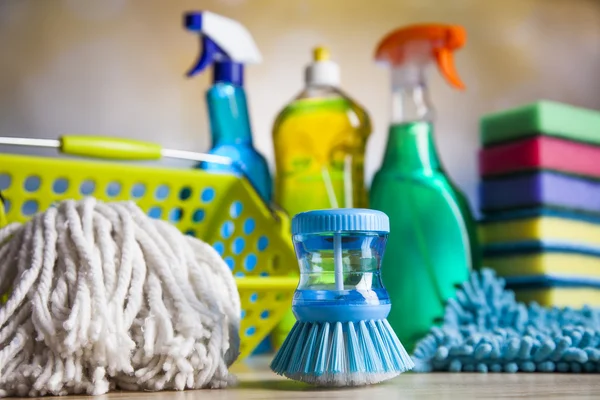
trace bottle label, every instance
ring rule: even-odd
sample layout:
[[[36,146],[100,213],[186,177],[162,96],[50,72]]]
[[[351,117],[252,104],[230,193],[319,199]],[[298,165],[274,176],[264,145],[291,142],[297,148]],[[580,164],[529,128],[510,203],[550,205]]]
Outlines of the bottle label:
[[[275,149],[277,157],[276,201],[291,214],[312,209],[363,206],[365,201],[363,178],[365,140],[358,120],[350,102],[345,99],[337,99],[302,100],[294,103],[284,111],[281,118],[282,122],[275,136]]]

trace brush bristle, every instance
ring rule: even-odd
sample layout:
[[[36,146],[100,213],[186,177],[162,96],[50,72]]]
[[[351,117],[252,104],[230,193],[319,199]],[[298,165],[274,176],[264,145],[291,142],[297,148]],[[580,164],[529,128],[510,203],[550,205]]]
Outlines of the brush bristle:
[[[394,377],[413,368],[414,364],[392,329],[386,319],[355,322],[317,323],[297,322],[281,347],[271,364],[271,369],[276,373],[292,379],[320,386],[357,386],[377,383]]]

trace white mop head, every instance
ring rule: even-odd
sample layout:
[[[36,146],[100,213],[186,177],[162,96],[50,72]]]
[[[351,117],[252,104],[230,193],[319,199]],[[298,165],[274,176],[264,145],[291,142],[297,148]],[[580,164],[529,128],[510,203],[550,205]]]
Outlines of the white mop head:
[[[9,293],[8,301],[0,307],[0,396],[21,396],[60,395],[84,393],[98,395],[113,389],[130,390],[175,390],[223,387],[233,380],[227,369],[239,355],[240,301],[235,282],[228,267],[211,246],[197,239],[182,235],[174,226],[162,221],[150,219],[134,203],[102,203],[90,198],[79,202],[65,201],[34,217],[25,225],[13,224],[0,230],[0,294]]]

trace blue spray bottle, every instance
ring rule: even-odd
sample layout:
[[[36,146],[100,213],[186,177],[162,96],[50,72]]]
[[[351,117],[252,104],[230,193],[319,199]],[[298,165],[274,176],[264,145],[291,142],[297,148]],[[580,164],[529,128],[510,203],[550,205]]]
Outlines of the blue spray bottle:
[[[189,78],[204,70],[209,66],[213,65],[213,84],[206,93],[212,141],[212,147],[208,153],[229,157],[248,179],[263,199],[269,203],[272,193],[272,181],[266,160],[253,146],[246,96],[243,86],[244,64],[261,62],[261,55],[248,30],[238,22],[210,12],[203,11],[187,13],[184,21],[186,29],[199,33],[202,41],[202,51],[196,63],[187,74]],[[205,163],[201,163],[200,168],[212,170],[221,170],[232,167]]]

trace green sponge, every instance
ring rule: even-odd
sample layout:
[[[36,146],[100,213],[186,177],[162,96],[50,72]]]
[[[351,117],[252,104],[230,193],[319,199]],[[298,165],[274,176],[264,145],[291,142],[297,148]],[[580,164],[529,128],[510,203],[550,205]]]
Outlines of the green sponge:
[[[480,133],[483,146],[487,146],[511,140],[519,139],[536,135],[543,135],[559,137],[570,140],[584,142],[600,146],[600,112],[559,103],[548,101],[540,101],[531,104],[483,116],[481,120]]]

